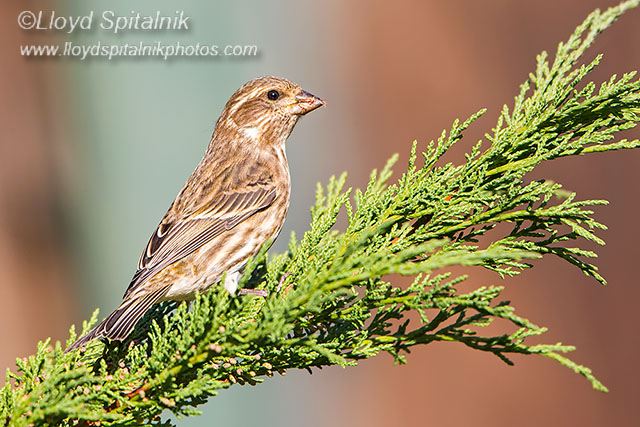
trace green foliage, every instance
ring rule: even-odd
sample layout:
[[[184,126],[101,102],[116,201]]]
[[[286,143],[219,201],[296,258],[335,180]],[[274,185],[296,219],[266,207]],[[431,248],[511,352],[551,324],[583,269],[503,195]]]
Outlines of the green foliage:
[[[477,350],[493,353],[508,364],[510,354],[538,354],[555,360],[587,378],[596,390],[607,390],[587,369],[563,356],[574,348],[559,344],[527,345],[527,338],[542,334],[546,329],[516,315],[513,307],[499,299],[502,287],[481,287],[465,294],[457,287],[467,276],[454,276],[446,270],[455,266],[485,267],[509,277],[531,266],[527,260],[549,254],[562,258],[604,284],[595,266],[586,261],[597,255],[566,243],[587,240],[603,244],[593,231],[606,228],[592,217],[591,206],[607,203],[600,200],[580,201],[551,181],[528,181],[525,175],[542,162],[565,156],[640,147],[640,141],[613,140],[617,133],[634,127],[638,121],[640,82],[630,73],[599,85],[583,82],[586,75],[599,63],[601,56],[582,66],[577,61],[596,36],[627,9],[637,6],[640,0],[625,2],[603,13],[596,11],[558,49],[553,65],[548,62],[546,52],[538,56],[536,72],[523,84],[511,110],[505,106],[495,128],[486,137],[490,144],[475,143],[463,164],[442,163],[445,154],[483,110],[427,145],[418,162],[418,144],[414,142],[408,169],[395,184],[389,184],[395,157],[378,173],[374,171],[365,191],[345,189],[346,176],[331,178],[326,188],[318,186],[310,229],[299,242],[292,236],[288,252],[268,259],[264,252],[249,263],[240,285],[268,289],[269,297],[232,297],[219,286],[197,298],[191,307],[166,302],[151,309],[126,343],[91,343],[85,352],[63,353],[61,344],[39,343],[36,355],[18,361],[18,374],[8,373],[6,386],[0,391],[0,420],[11,426],[44,425],[170,425],[158,418],[165,408],[180,416],[198,414],[196,407],[220,390],[236,384],[256,384],[278,372],[334,365],[348,366],[386,351],[402,364],[411,347],[437,341],[457,341]],[[510,334],[491,335],[485,327],[498,320],[512,326]],[[390,274],[414,277],[410,286],[392,285]],[[334,228],[340,212],[345,212],[349,223],[342,233]],[[82,327],[85,332],[97,319],[97,313]],[[77,337],[72,327],[68,345]]]

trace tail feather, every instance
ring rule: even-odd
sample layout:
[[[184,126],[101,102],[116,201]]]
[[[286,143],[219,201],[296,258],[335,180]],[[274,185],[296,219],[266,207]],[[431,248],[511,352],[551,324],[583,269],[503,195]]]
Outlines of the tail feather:
[[[124,340],[129,334],[148,309],[162,297],[166,294],[167,288],[161,288],[151,293],[134,298],[125,300],[118,308],[99,324],[86,334],[80,338],[66,349],[65,353],[78,349],[87,343],[95,339],[103,337],[112,340]]]

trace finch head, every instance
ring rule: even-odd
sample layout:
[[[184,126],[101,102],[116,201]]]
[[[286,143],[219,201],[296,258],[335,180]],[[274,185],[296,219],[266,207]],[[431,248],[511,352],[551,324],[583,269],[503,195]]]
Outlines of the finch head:
[[[286,79],[274,77],[262,77],[249,81],[234,93],[227,103],[216,127],[217,131],[236,134],[241,137],[269,145],[283,145],[300,117],[324,105],[324,101],[312,94],[305,91],[296,84]]]

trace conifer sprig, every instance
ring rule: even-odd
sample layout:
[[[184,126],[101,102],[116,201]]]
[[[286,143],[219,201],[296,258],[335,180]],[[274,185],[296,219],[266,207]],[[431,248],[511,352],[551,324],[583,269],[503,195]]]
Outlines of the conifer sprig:
[[[414,142],[407,170],[397,182],[389,184],[396,156],[379,172],[373,171],[365,191],[345,189],[346,175],[330,179],[326,187],[318,186],[315,205],[311,209],[311,226],[299,242],[292,234],[288,252],[268,259],[264,251],[248,265],[239,285],[268,289],[269,297],[232,297],[219,286],[196,298],[191,307],[168,302],[154,307],[123,344],[92,342],[84,352],[63,353],[61,343],[40,342],[35,356],[17,360],[18,374],[8,372],[6,386],[0,390],[0,422],[10,426],[47,425],[171,425],[158,417],[166,408],[180,416],[198,414],[197,407],[220,390],[238,384],[256,384],[277,373],[335,365],[348,366],[387,351],[401,364],[412,347],[436,341],[458,342],[476,350],[490,352],[511,365],[510,354],[535,354],[548,357],[586,377],[595,389],[607,391],[588,369],[564,356],[574,347],[560,344],[527,344],[527,339],[547,330],[515,314],[514,308],[499,298],[503,287],[485,286],[464,293],[458,286],[467,276],[455,276],[447,270],[455,266],[485,267],[508,278],[532,266],[526,261],[546,255],[558,256],[604,284],[605,280],[589,261],[597,255],[578,246],[586,240],[603,244],[596,232],[606,227],[593,218],[591,207],[607,203],[601,200],[581,201],[554,181],[529,181],[526,175],[541,163],[555,158],[638,147],[640,142],[615,139],[620,132],[633,128],[639,121],[640,83],[631,72],[597,86],[584,78],[600,62],[602,55],[581,66],[578,61],[597,35],[640,0],[623,2],[603,13],[595,10],[565,43],[560,44],[552,64],[545,53],[538,56],[536,70],[522,86],[512,108],[505,106],[494,129],[470,149],[463,164],[445,163],[445,155],[484,109],[423,147]],[[488,326],[496,320],[511,325],[512,333],[495,335]],[[345,231],[336,230],[336,220],[345,211],[348,221]],[[394,284],[395,274],[414,278],[409,286]],[[97,313],[83,325],[84,332],[98,320]],[[77,337],[73,327],[67,345]]]

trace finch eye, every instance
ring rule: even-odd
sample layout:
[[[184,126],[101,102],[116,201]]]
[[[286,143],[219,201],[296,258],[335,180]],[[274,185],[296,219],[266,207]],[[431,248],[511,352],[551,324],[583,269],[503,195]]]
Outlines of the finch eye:
[[[270,100],[274,101],[278,99],[280,95],[280,93],[276,90],[271,90],[267,92],[267,98]]]

